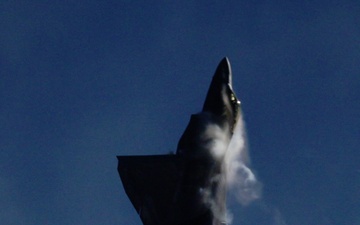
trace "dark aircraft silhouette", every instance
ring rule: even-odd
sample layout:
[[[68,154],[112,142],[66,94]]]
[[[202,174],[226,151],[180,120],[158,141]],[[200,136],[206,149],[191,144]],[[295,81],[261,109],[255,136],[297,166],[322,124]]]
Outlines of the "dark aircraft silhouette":
[[[224,58],[217,67],[210,86],[201,112],[191,116],[190,121],[179,141],[176,153],[171,155],[129,156],[118,156],[118,171],[127,195],[138,213],[144,225],[217,225],[226,224],[225,214],[226,202],[226,186],[223,174],[223,155],[216,155],[211,150],[214,140],[218,138],[218,134],[209,132],[208,127],[214,125],[220,130],[222,139],[225,145],[229,143],[235,126],[239,118],[240,104],[232,89],[232,75],[229,60]]]

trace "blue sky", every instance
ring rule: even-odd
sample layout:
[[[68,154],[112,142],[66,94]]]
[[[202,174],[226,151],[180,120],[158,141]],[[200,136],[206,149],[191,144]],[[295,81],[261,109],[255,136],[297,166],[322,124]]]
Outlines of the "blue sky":
[[[218,63],[224,56],[228,56],[232,64],[234,88],[242,103],[248,134],[252,165],[263,185],[263,200],[244,209],[232,204],[236,224],[280,224],[280,217],[289,225],[360,225],[360,100],[360,3],[356,1],[244,1],[200,1],[194,2],[140,1],[9,1],[0,1],[0,156],[0,221],[5,224],[132,224],[142,224],[124,191],[116,170],[117,164],[116,155],[164,154],[174,150],[191,114],[200,111],[212,76]]]

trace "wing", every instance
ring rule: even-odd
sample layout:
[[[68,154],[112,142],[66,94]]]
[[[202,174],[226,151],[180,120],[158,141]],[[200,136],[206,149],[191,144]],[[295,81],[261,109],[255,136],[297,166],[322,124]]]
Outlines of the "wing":
[[[199,186],[189,186],[187,182],[184,182],[188,168],[189,162],[186,163],[182,158],[176,155],[154,155],[152,156],[118,156],[118,171],[126,193],[140,217],[144,225],[180,225],[184,224],[189,225],[194,224],[211,224],[212,219],[212,215],[208,209],[199,198]],[[197,168],[196,164],[190,162],[194,171],[203,169]]]

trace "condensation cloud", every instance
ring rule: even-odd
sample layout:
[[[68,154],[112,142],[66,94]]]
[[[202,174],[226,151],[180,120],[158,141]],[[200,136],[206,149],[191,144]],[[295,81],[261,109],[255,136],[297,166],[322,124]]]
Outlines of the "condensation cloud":
[[[222,171],[220,174],[216,174],[211,179],[219,184],[218,192],[227,191],[235,195],[238,202],[244,206],[261,197],[261,184],[257,179],[249,166],[249,157],[246,142],[246,137],[245,124],[241,114],[231,136],[228,127],[222,127],[216,124],[210,123],[207,127],[203,135],[212,140],[207,147],[208,147],[214,159],[221,164]],[[228,209],[222,209],[223,206],[215,199],[214,195],[210,195],[211,190],[203,189],[204,202],[209,205],[215,217],[227,223],[231,223],[232,219],[232,216]],[[220,195],[218,193],[215,196]]]

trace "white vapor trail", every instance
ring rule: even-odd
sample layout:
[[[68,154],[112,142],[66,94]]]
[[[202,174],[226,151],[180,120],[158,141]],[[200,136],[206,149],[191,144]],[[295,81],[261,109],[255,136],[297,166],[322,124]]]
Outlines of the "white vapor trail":
[[[211,140],[208,147],[207,146],[216,162],[221,165],[221,172],[215,174],[211,179],[213,183],[217,183],[218,187],[215,194],[211,194],[211,186],[202,190],[205,203],[210,206],[214,216],[221,221],[227,224],[230,224],[232,220],[232,216],[224,206],[224,202],[220,199],[225,198],[227,191],[230,191],[230,194],[235,194],[237,200],[244,206],[261,197],[261,185],[249,167],[249,159],[248,152],[246,148],[246,140],[245,125],[241,113],[231,136],[229,127],[221,127],[213,123],[208,124],[204,133],[205,139]]]
[[[246,141],[246,135],[245,124],[241,113],[238,120],[236,125],[225,155],[224,161],[226,181],[227,186],[231,192],[235,194],[238,200],[242,205],[246,205],[257,199],[261,198],[261,184],[256,178],[249,166],[250,161]]]

